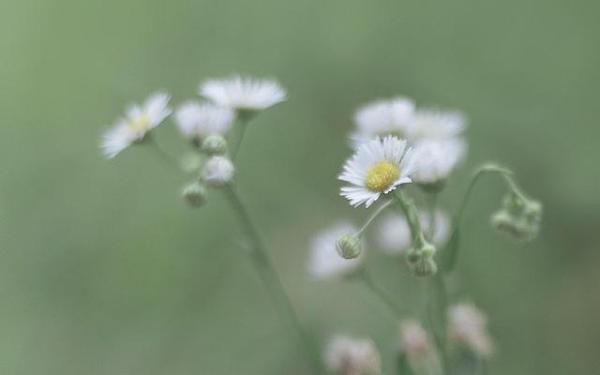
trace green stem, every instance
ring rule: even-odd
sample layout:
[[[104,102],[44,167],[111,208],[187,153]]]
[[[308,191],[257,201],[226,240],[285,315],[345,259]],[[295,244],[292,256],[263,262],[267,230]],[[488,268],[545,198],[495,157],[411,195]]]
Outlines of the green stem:
[[[232,160],[235,160],[238,154],[244,137],[248,126],[249,118],[244,115],[240,115],[237,121],[235,122],[234,127],[233,137],[231,151],[231,156]]]
[[[303,328],[279,277],[267,253],[260,235],[249,215],[237,192],[232,185],[224,189],[232,207],[235,211],[248,238],[251,243],[250,252],[251,259],[259,275],[265,286],[271,295],[272,299],[278,304],[281,311],[286,317],[293,333],[310,356],[314,371],[318,374],[322,372],[318,355],[315,355],[312,350],[313,346],[305,333]]]
[[[388,207],[393,203],[393,199],[390,199],[378,207],[358,231],[356,234],[360,236],[381,213]]]
[[[479,180],[484,174],[492,173],[496,173],[503,177],[511,189],[517,189],[514,191],[518,194],[522,194],[520,190],[512,178],[512,171],[495,165],[484,165],[475,171],[464,196],[458,211],[456,218],[456,228],[461,221],[467,204],[473,190],[476,184]]]
[[[411,231],[411,235],[414,247],[421,247],[425,242],[425,241],[417,209],[413,201],[406,196],[400,187],[399,189],[396,189],[395,194],[397,198],[396,201],[400,206],[404,213],[406,217]]]
[[[429,229],[429,239],[431,243],[433,243],[437,228],[436,227],[436,214],[437,208],[438,194],[439,193],[435,192],[429,194],[430,198],[430,206]]]
[[[455,217],[448,245],[442,255],[443,257],[443,271],[447,273],[453,269],[458,257],[459,248],[458,244],[459,228],[462,221],[467,204],[470,198],[475,186],[484,174],[499,174],[508,185],[511,190],[521,197],[525,198],[525,196],[518,187],[512,177],[513,173],[509,170],[493,164],[488,164],[479,168],[475,171],[466,191]]]
[[[397,306],[387,292],[377,285],[367,271],[364,268],[359,275],[364,284],[374,295],[378,297],[383,304],[388,308],[392,315],[396,318],[400,318],[405,312]]]
[[[155,155],[160,159],[169,167],[173,167],[181,171],[181,167],[176,159],[164,150],[156,140],[152,134],[147,134],[145,140],[147,140],[151,147],[155,151]]]
[[[433,292],[431,295],[429,314],[428,314],[433,335],[441,357],[442,366],[445,374],[449,374],[449,363],[447,345],[447,337],[446,333],[447,321],[448,300],[447,291],[443,274],[439,271],[433,278]]]

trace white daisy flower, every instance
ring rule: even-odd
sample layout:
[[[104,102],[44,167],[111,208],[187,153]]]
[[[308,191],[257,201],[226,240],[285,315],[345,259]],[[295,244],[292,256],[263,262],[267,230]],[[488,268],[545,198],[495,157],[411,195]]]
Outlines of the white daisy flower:
[[[208,159],[203,168],[201,176],[203,181],[208,185],[212,187],[221,187],[226,185],[233,180],[235,169],[233,164],[227,157],[221,156],[213,156]]]
[[[104,156],[110,159],[114,157],[132,144],[138,142],[142,141],[148,132],[162,123],[165,118],[171,114],[171,109],[167,106],[170,98],[167,93],[159,92],[151,95],[141,106],[136,104],[131,106],[127,109],[125,117],[118,120],[114,126],[103,134],[102,138],[101,147]]]
[[[380,355],[373,341],[366,339],[361,339],[344,336],[336,336],[330,340],[325,349],[324,358],[327,369],[336,375],[380,375],[382,372]]]
[[[176,123],[179,130],[185,137],[199,143],[208,136],[215,134],[224,135],[230,128],[235,117],[234,111],[228,108],[218,106],[211,104],[201,104],[194,102],[189,102],[180,106],[177,110],[175,114]]]
[[[417,142],[413,145],[414,153],[414,169],[411,177],[415,183],[427,185],[445,181],[460,163],[465,159],[467,145],[461,138],[452,138],[450,139],[440,139],[436,140],[430,139],[422,140]]]
[[[344,164],[343,173],[339,176],[340,180],[350,183],[350,186],[341,187],[341,195],[347,198],[352,206],[356,207],[364,203],[367,208],[372,204],[383,194],[387,194],[400,185],[412,182],[409,176],[413,169],[413,160],[411,151],[407,146],[406,142],[393,136],[388,136],[382,139],[378,137],[360,146],[351,158]]]
[[[395,135],[401,138],[406,138],[406,134],[412,120],[415,110],[415,105],[413,101],[409,99],[401,97],[391,99],[375,101],[368,104],[358,109],[354,116],[354,120],[356,127],[356,131],[350,136],[355,148],[377,136]]]
[[[492,355],[494,350],[492,341],[487,330],[487,320],[484,314],[472,304],[462,303],[451,307],[448,312],[448,334],[449,338],[463,345],[475,353],[483,357],[488,357]]]
[[[330,228],[325,230],[317,235],[312,242],[311,251],[308,263],[308,272],[310,276],[317,280],[328,279],[348,275],[352,273],[359,268],[363,261],[364,256],[361,254],[358,258],[352,259],[345,259],[337,252],[336,243],[340,236],[356,232],[356,228],[350,224],[344,222],[337,224]]]
[[[277,81],[269,80],[263,80],[251,78],[243,78],[239,76],[235,76],[230,78],[218,80],[209,80],[202,83],[199,90],[200,94],[218,105],[242,111],[253,111],[266,109],[285,100],[286,98],[286,92]]]
[[[392,213],[383,217],[377,229],[377,237],[381,250],[388,255],[399,255],[404,253],[411,247],[412,241],[410,228],[407,220],[404,215],[397,213]],[[435,233],[431,237],[431,214],[425,211],[419,212],[419,218],[422,229],[427,238],[438,248],[442,247],[449,239],[451,223],[447,214],[441,210],[437,210],[433,216]]]
[[[452,111],[432,109],[420,109],[415,112],[410,125],[407,129],[407,138],[412,142],[424,139],[444,139],[456,137],[462,133],[466,127],[466,120],[463,114],[456,111]]]

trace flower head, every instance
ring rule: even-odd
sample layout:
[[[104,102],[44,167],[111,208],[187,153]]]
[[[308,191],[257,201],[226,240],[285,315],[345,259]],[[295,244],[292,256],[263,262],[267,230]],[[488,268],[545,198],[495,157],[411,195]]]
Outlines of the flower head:
[[[382,251],[390,255],[397,255],[405,253],[411,247],[412,239],[409,225],[404,215],[396,213],[391,213],[382,218],[378,228],[377,237]],[[419,219],[423,232],[428,236],[433,244],[438,247],[442,247],[448,239],[450,234],[450,220],[447,214],[441,210],[437,210],[434,215],[433,220],[434,233],[432,234],[432,226],[431,213],[424,211],[420,212]]]
[[[394,190],[400,185],[412,182],[409,176],[413,169],[413,160],[410,150],[404,141],[392,136],[388,136],[382,139],[378,137],[360,146],[354,154],[345,164],[339,179],[351,184],[341,188],[341,195],[347,198],[354,207],[363,204],[368,207],[376,201],[382,194],[386,194]]]
[[[200,94],[218,105],[234,109],[240,111],[254,111],[266,109],[285,100],[286,96],[285,90],[280,86],[278,82],[271,80],[263,80],[251,78],[243,78],[239,76],[234,76],[230,78],[217,80],[209,80],[202,83],[199,90]]]
[[[227,157],[221,156],[211,156],[204,166],[201,177],[206,184],[212,187],[221,187],[226,185],[233,180],[235,169],[233,164]]]
[[[487,320],[484,314],[472,304],[463,303],[452,306],[448,312],[448,334],[449,338],[463,345],[468,349],[477,354],[484,357],[488,357],[492,355],[494,350],[492,342],[487,331]]]
[[[381,100],[372,102],[360,108],[355,114],[354,119],[356,130],[351,136],[354,145],[357,146],[378,136],[394,135],[402,138],[406,138],[407,132],[412,120],[415,110],[415,105],[413,101],[409,99],[401,97],[397,97],[389,100]]]
[[[407,132],[407,138],[412,142],[427,139],[445,139],[457,137],[463,132],[466,126],[466,121],[464,116],[460,112],[443,110],[429,109],[420,109],[415,112]]]
[[[230,129],[232,123],[235,118],[235,113],[231,109],[211,104],[201,104],[194,102],[189,102],[180,106],[175,113],[175,117],[178,129],[185,137],[190,139],[198,144],[207,137],[214,134],[223,135]]]
[[[336,243],[339,237],[356,232],[356,230],[350,223],[338,223],[332,227],[318,234],[313,240],[308,265],[308,272],[314,278],[319,280],[338,277],[351,274],[361,266],[363,259],[363,254],[353,259],[344,259],[338,252]]]
[[[337,375],[381,375],[381,361],[379,353],[374,343],[368,339],[360,339],[343,336],[335,336],[328,344],[324,353],[325,361],[328,370]]]
[[[102,138],[101,147],[102,151],[106,158],[112,158],[128,147],[132,144],[142,141],[149,131],[161,124],[164,119],[171,114],[171,109],[167,106],[170,98],[167,93],[158,92],[153,94],[141,105],[133,105],[128,108],[124,117],[119,119],[115,125],[103,134]]]
[[[430,339],[422,325],[417,320],[405,320],[400,323],[400,351],[405,354],[409,365],[415,373],[440,374],[441,372],[440,362],[436,350],[431,344]]]
[[[433,185],[438,183],[442,183],[448,178],[451,173],[464,158],[466,151],[466,144],[461,138],[453,138],[440,140],[428,139],[416,142],[414,145],[414,161],[415,163],[414,170],[411,176],[414,182],[423,185]]]

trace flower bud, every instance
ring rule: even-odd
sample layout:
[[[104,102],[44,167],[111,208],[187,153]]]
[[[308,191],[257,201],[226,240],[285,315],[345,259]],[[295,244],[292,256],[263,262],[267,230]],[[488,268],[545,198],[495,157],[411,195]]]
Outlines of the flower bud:
[[[358,257],[361,253],[361,240],[359,235],[355,234],[347,234],[340,236],[336,242],[336,248],[339,255],[345,259],[354,259]]]
[[[217,134],[213,134],[206,137],[202,143],[201,147],[201,151],[209,155],[224,155],[227,151],[227,143],[225,139],[222,135]]]
[[[221,156],[212,156],[205,164],[201,175],[202,179],[208,186],[215,187],[222,187],[230,183],[233,178],[235,170],[233,163],[228,158]]]
[[[183,199],[185,200],[187,204],[193,207],[198,207],[204,205],[206,202],[206,190],[203,185],[198,182],[192,182],[184,187],[182,194]]]
[[[500,232],[504,233],[518,240],[528,241],[536,237],[539,231],[542,212],[542,207],[540,203],[510,191],[503,200],[502,208],[492,215],[491,221],[493,226]]]
[[[436,250],[433,245],[425,241],[420,245],[420,246],[410,249],[406,255],[406,259],[410,270],[415,276],[424,277],[434,275],[437,271],[437,266],[434,257]]]

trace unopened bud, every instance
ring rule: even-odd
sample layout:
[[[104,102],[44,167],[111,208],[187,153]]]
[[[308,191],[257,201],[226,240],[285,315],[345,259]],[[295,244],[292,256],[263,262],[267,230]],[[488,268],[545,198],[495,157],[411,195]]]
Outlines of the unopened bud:
[[[432,244],[424,241],[420,246],[413,248],[407,253],[406,258],[409,268],[415,276],[424,277],[434,275],[437,271],[437,266],[434,257],[436,250]]]
[[[361,253],[361,240],[359,235],[355,234],[348,234],[340,237],[336,242],[336,248],[339,255],[345,259],[354,259],[358,257]]]
[[[212,187],[222,187],[230,183],[233,178],[235,170],[233,163],[228,158],[221,156],[213,156],[205,164],[201,176],[203,181],[208,185]]]
[[[492,215],[491,221],[493,226],[500,232],[507,234],[516,239],[526,241],[531,240],[537,236],[540,226],[542,211],[542,205],[538,202],[524,197],[511,192],[504,198],[502,208]]]
[[[218,134],[213,134],[206,137],[202,143],[201,147],[201,151],[209,155],[224,155],[227,151],[227,142],[223,136]]]
[[[198,182],[193,182],[184,187],[182,192],[182,196],[189,205],[193,207],[197,207],[201,206],[206,203],[206,190],[203,185]]]

